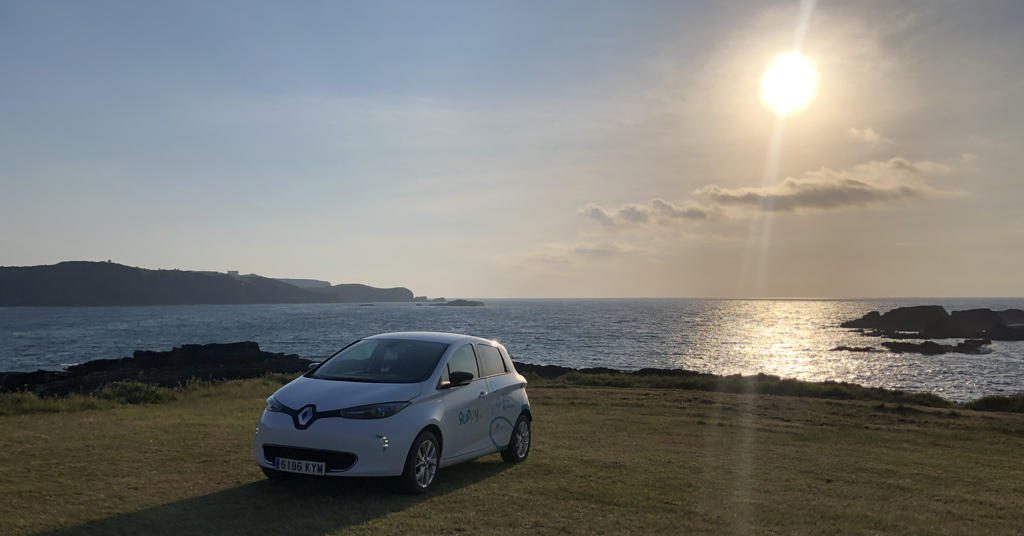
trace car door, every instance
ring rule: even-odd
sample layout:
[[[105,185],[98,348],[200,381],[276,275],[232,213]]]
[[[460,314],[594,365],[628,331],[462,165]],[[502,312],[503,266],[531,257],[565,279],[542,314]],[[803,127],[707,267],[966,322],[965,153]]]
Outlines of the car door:
[[[488,421],[488,446],[493,450],[504,450],[507,446],[511,437],[514,424],[521,410],[521,405],[514,397],[510,396],[514,390],[521,387],[518,381],[513,378],[496,346],[484,344],[476,344],[476,350],[480,371],[488,385],[488,393],[486,397],[486,410]]]
[[[441,380],[446,382],[448,375],[455,371],[470,372],[475,379],[469,384],[448,389],[444,396],[445,411],[442,426],[444,440],[443,459],[449,459],[467,455],[484,448],[487,435],[487,423],[484,409],[487,393],[487,382],[480,377],[479,369],[472,344],[466,344],[452,352]]]

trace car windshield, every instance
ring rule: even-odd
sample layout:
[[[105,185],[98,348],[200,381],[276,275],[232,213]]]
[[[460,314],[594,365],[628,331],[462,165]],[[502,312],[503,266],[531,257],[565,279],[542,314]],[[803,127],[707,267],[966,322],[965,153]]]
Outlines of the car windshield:
[[[416,383],[426,380],[434,370],[448,345],[441,343],[424,341],[393,339],[364,339],[349,346],[337,353],[312,372],[310,376],[319,379],[382,383]]]

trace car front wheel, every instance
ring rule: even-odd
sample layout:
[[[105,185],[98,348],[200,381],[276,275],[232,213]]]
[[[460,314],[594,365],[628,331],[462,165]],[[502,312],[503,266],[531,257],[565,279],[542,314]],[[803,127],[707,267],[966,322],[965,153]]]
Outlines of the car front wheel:
[[[439,442],[435,434],[429,431],[423,431],[415,439],[410,449],[400,481],[401,489],[408,493],[418,494],[426,492],[433,484],[439,468],[440,454]]]
[[[531,443],[531,423],[528,417],[524,414],[519,416],[514,427],[512,435],[509,443],[505,450],[501,453],[502,457],[506,462],[513,463],[519,463],[526,460],[529,454]]]

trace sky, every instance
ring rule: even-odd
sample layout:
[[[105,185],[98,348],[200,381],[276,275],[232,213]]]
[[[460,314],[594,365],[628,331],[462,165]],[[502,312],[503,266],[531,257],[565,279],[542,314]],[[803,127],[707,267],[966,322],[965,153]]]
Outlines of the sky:
[[[409,287],[417,294],[454,297],[773,297],[1024,296],[1024,150],[1024,3],[1018,1],[742,2],[81,2],[0,0],[0,265],[37,265],[69,260],[108,260],[141,267],[226,271]],[[759,99],[759,80],[776,55],[799,48],[818,74],[817,96],[804,110],[780,118]]]

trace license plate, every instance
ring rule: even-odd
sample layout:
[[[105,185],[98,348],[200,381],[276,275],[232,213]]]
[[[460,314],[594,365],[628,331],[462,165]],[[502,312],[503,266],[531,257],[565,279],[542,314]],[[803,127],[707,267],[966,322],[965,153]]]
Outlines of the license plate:
[[[326,470],[326,466],[325,462],[320,462],[297,460],[282,458],[276,458],[276,468],[281,471],[304,474],[317,475],[324,475]]]

